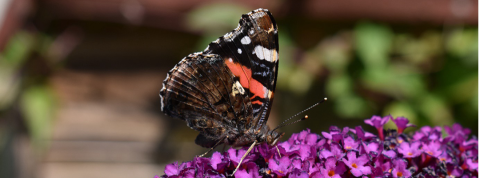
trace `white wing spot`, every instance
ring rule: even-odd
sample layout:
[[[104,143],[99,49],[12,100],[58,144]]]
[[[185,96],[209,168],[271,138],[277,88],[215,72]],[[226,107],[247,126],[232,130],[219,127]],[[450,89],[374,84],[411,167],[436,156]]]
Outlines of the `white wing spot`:
[[[275,50],[270,50],[260,45],[257,45],[254,49],[254,53],[252,54],[256,54],[256,55],[259,59],[266,60],[270,62],[273,62],[277,60],[275,59],[273,59],[273,57]]]
[[[240,54],[242,54],[242,50],[239,48],[238,47],[237,52]]]
[[[243,87],[239,82],[240,81],[237,81],[233,84],[232,89],[232,96],[235,97],[235,95],[239,94],[243,95],[245,92],[244,88]]]
[[[244,45],[250,44],[251,43],[251,39],[247,36],[246,36],[241,39],[241,43]]]

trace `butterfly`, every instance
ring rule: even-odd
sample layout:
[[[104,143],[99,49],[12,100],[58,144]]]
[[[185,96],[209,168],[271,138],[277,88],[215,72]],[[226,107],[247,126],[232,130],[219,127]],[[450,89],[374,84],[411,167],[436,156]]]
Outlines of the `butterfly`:
[[[169,71],[160,91],[161,109],[166,115],[184,120],[190,128],[200,132],[194,142],[200,146],[213,149],[220,144],[230,145],[237,147],[250,145],[249,151],[257,144],[264,143],[274,146],[284,134],[271,129],[266,125],[272,105],[276,84],[279,58],[278,33],[278,27],[271,13],[266,9],[261,8],[242,15],[237,28],[212,42],[208,46],[203,52],[192,53],[185,57]]]

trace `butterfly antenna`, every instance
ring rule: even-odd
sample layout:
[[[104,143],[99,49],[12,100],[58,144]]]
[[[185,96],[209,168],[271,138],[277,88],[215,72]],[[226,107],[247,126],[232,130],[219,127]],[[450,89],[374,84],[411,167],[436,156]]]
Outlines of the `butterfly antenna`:
[[[286,123],[290,120],[307,111],[313,108],[326,101],[327,100],[326,96],[322,101],[318,102],[304,110],[292,116],[288,119],[283,122],[278,126],[274,129],[271,131],[275,131],[275,130],[288,125],[294,124],[298,122],[302,121],[306,119],[308,119],[308,115],[305,115],[305,117],[301,119],[294,121],[290,123]]]

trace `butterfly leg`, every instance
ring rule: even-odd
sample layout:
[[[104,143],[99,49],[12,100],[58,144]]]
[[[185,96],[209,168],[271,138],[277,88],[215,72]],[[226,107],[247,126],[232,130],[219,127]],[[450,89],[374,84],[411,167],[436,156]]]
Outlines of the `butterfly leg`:
[[[230,176],[234,176],[235,173],[239,168],[241,164],[245,158],[254,147],[256,145],[257,141],[256,142],[255,140],[246,152],[242,157],[238,164],[236,168]]]
[[[205,153],[198,156],[199,157],[204,157],[205,156],[212,151],[220,144],[225,140],[223,138],[221,139],[212,147],[206,152]]]
[[[276,148],[280,158],[282,157],[277,145],[275,145]]]

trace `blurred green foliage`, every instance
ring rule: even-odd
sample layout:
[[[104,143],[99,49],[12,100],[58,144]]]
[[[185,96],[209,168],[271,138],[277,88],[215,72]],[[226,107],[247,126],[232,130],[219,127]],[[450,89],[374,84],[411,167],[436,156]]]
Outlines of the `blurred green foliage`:
[[[28,55],[33,47],[33,38],[34,38],[31,34],[24,32],[19,32],[12,37],[5,49],[0,55],[0,82],[1,80],[0,89],[0,110],[4,110],[11,106],[11,104],[14,100],[19,90],[20,84],[21,84],[20,80],[19,71],[23,64],[27,59]]]
[[[49,77],[43,73],[38,73],[38,71],[46,71],[45,66],[37,64],[44,63],[48,63],[48,57],[45,57],[51,43],[51,39],[46,36],[42,36],[38,33],[34,33],[26,31],[17,31],[10,39],[5,48],[0,54],[0,117],[3,121],[9,123],[14,123],[22,121],[26,124],[28,133],[35,149],[40,155],[48,146],[48,141],[51,133],[56,105],[54,94],[51,90],[47,78]],[[18,128],[9,128],[5,127],[0,127],[0,135],[10,135],[17,131]],[[11,114],[18,111],[21,115]],[[7,115],[16,118],[6,118]],[[2,137],[2,139],[7,139],[7,137]]]
[[[288,32],[288,21],[277,18],[277,22],[279,26],[280,60],[277,89],[295,94],[287,97],[307,97],[312,93],[313,87],[324,87],[320,89],[333,105],[333,115],[345,119],[364,119],[374,115],[382,115],[405,116],[416,125],[451,125],[456,121],[477,131],[478,99],[477,93],[478,89],[478,44],[477,27],[466,27],[460,26],[440,28],[436,27],[427,27],[420,30],[396,29],[390,25],[372,22],[356,22],[352,28],[337,28],[334,33],[324,33],[321,28],[317,29],[323,36],[312,48],[302,48],[297,44],[299,39],[295,39]],[[202,6],[191,13],[188,22],[191,27],[205,33],[198,43],[198,51],[202,50],[207,44],[226,32],[236,27],[238,20],[238,14],[248,12],[247,8],[234,5],[223,4]],[[221,15],[209,12],[220,12]],[[394,127],[392,123],[386,127]]]
[[[54,94],[48,86],[33,86],[28,88],[22,93],[20,105],[25,118],[27,122],[27,126],[29,130],[32,142],[37,148],[36,150],[40,151],[44,151],[49,145],[49,141],[51,134],[53,125],[55,109],[56,107],[54,98]]]

